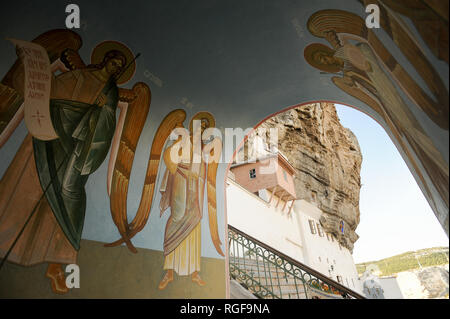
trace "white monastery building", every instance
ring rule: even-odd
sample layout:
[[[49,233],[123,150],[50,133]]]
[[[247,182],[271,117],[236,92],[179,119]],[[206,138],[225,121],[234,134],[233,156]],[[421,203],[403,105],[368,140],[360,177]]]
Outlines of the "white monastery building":
[[[352,255],[348,249],[340,245],[333,235],[324,232],[319,221],[322,213],[320,209],[304,200],[300,200],[296,198],[294,182],[295,169],[280,152],[276,154],[267,155],[252,163],[248,162],[231,166],[227,181],[227,189],[226,194],[228,223],[236,228],[281,252],[357,292],[362,294],[362,287]]]

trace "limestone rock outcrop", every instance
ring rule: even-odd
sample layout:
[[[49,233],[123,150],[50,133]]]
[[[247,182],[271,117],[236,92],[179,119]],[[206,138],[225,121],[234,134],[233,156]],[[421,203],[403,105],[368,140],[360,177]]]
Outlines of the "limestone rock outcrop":
[[[359,238],[355,231],[360,221],[359,198],[361,185],[360,176],[362,157],[358,142],[354,134],[348,129],[343,127],[339,121],[334,104],[328,103],[315,103],[291,109],[267,120],[259,127],[267,130],[257,131],[253,135],[266,135],[260,138],[266,142],[266,148],[272,150],[276,145],[267,138],[270,134],[269,128],[275,128],[278,132],[278,149],[296,169],[295,184],[298,199],[303,199],[314,204],[324,212],[320,221],[325,231],[334,235],[342,245],[352,251],[354,242]],[[344,232],[339,231],[341,221],[344,221]]]
[[[448,264],[447,269],[444,267],[427,267],[420,271],[416,272],[418,278],[428,294],[428,298],[448,298],[449,292],[449,279]]]

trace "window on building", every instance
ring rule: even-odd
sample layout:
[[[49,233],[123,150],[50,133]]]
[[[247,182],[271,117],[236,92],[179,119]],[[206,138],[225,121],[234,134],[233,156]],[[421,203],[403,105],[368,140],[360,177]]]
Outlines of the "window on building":
[[[318,233],[320,237],[324,237],[324,233],[322,228],[320,224],[318,223],[317,222],[317,227]]]
[[[315,223],[313,220],[309,220],[310,229],[312,234],[316,234],[317,232],[316,228]]]
[[[285,172],[283,169],[283,176],[286,182],[288,181],[287,176],[286,170]]]
[[[319,255],[318,260],[319,258],[319,262],[321,262],[321,257]]]
[[[252,169],[249,171],[250,179],[252,179],[256,178],[256,169]]]
[[[327,262],[329,265],[329,259],[327,257]]]
[[[342,276],[337,275],[337,282],[341,284],[343,283]]]

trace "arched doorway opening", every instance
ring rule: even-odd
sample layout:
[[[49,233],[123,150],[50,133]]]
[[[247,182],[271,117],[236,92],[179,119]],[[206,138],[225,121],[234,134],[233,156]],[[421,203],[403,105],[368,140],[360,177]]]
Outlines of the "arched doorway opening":
[[[286,108],[267,117],[261,121],[252,129],[250,133],[247,134],[236,149],[234,154],[233,159],[228,166],[226,179],[225,192],[225,196],[227,205],[230,205],[228,200],[229,194],[229,190],[227,190],[227,186],[237,181],[240,182],[244,180],[242,176],[246,174],[248,169],[250,168],[250,172],[247,177],[247,181],[252,182],[251,179],[256,177],[251,175],[253,170],[253,175],[255,175],[255,169],[248,165],[243,169],[241,169],[242,165],[239,165],[236,160],[238,156],[239,150],[243,151],[243,149],[249,153],[250,152],[248,144],[258,147],[254,141],[250,141],[249,137],[259,136],[257,132],[261,127],[264,127],[264,123],[268,121],[272,120],[277,117],[279,119],[274,121],[276,122],[280,121],[280,116],[283,117],[283,114],[294,111],[301,111],[303,108],[303,114],[304,108],[317,104],[321,105],[330,104],[330,103],[334,104],[333,102],[327,101],[318,101],[314,103],[308,102],[310,103],[304,103],[296,105]],[[354,240],[358,238],[356,235],[348,235],[356,230],[355,229],[359,222],[359,206],[358,208],[358,216],[353,219],[355,220],[348,220],[348,216],[345,218],[338,219],[328,218],[328,220],[325,218],[320,220],[322,225],[317,224],[314,231],[318,232],[320,236],[327,237],[332,234],[337,240],[341,249],[341,244],[346,248],[352,251],[353,247]],[[291,213],[293,204],[291,205],[290,209],[283,209],[286,207],[290,208],[287,200],[283,201],[283,197],[285,200],[286,198],[290,199],[286,191],[281,193],[276,190],[276,186],[275,189],[271,186],[266,194],[262,194],[254,189],[244,182],[237,186],[242,186],[247,189],[251,193],[252,193],[258,197],[264,199],[270,204],[273,198],[278,198],[278,200],[275,200],[276,204],[276,208],[280,209],[282,207],[281,211],[283,214],[283,210],[288,216]],[[415,175],[413,170],[418,168],[417,163],[408,163],[412,157],[408,157],[408,150],[404,151],[401,147],[406,144],[399,143],[394,139],[396,138],[395,131],[393,135],[392,132],[387,132],[396,145],[397,148],[403,157],[403,158],[407,163],[409,168],[412,172],[417,181],[417,175]],[[298,130],[300,131],[305,128],[299,127],[295,127],[295,123],[290,123],[293,122],[289,119],[287,119],[288,123],[284,123],[288,126],[293,130]],[[235,262],[237,257],[233,256],[235,248],[230,246],[229,249],[230,263]],[[314,195],[318,195],[316,191],[312,191],[310,196],[306,201],[313,202],[317,200]],[[251,215],[251,219],[242,217],[242,219],[245,219],[245,222],[250,223],[255,220],[259,216],[256,214]],[[345,245],[348,244],[345,240],[344,236],[339,236],[339,231],[341,227],[343,233],[345,228],[346,230],[345,232],[347,236],[346,240],[351,242],[350,245]],[[388,131],[379,120],[368,114],[363,111],[362,112],[368,115],[387,131]],[[229,207],[226,207],[226,212],[227,220],[229,223],[230,219]],[[341,283],[342,276],[337,275],[334,279]],[[287,143],[283,143],[282,141],[278,141],[281,149],[283,150],[282,143],[286,147]],[[349,284],[348,278],[344,278],[347,280],[347,288],[353,288]],[[239,203],[241,207],[244,205],[244,201],[242,198]],[[252,231],[253,231],[253,235],[257,234],[259,230],[255,230],[255,226]],[[275,226],[276,222],[275,221],[271,227],[276,232]],[[358,196],[355,200],[358,201],[359,199],[359,187],[357,190]],[[255,183],[262,183],[255,178],[253,181]],[[424,180],[419,178],[418,183],[419,185]],[[263,229],[259,229],[260,233],[265,231]],[[354,106],[346,105],[357,110]],[[281,134],[282,138],[286,138],[284,134]],[[356,185],[361,181],[356,180]],[[290,229],[284,229],[288,233]],[[260,185],[255,188],[261,188],[262,186]],[[248,207],[249,210],[253,209],[253,207]],[[322,128],[321,127],[322,131],[328,128]],[[266,232],[271,230],[269,229],[265,229]],[[258,170],[258,165],[256,165],[256,170]],[[351,238],[353,236],[353,240],[351,239],[349,241],[349,237]],[[236,190],[233,190],[234,194],[236,193]],[[233,208],[236,208],[236,205],[233,205]],[[236,215],[233,220],[236,221]],[[326,196],[330,195],[325,192]],[[350,149],[354,146],[350,145]],[[336,200],[336,196],[334,196],[334,200]],[[233,181],[229,182],[231,178]],[[275,196],[279,194],[282,196]],[[321,227],[325,229],[320,230]],[[332,232],[333,227],[335,231]],[[300,144],[298,147],[302,147]],[[345,227],[344,227],[343,223],[345,223]],[[324,232],[326,234],[320,234]],[[309,263],[312,265],[315,263]],[[406,155],[406,160],[404,159]],[[304,198],[306,196],[301,196]],[[339,223],[340,220],[342,224]],[[324,273],[326,271],[321,271]],[[244,148],[247,147],[247,150]],[[280,190],[280,187],[277,189]],[[358,174],[359,179],[359,171]],[[235,197],[235,195],[231,195]],[[303,257],[299,257],[300,259]],[[304,260],[306,259],[308,258],[304,258]],[[348,147],[348,145],[345,146]],[[241,172],[244,171],[244,173]],[[273,125],[273,120],[272,123]],[[278,158],[281,159],[283,158]]]

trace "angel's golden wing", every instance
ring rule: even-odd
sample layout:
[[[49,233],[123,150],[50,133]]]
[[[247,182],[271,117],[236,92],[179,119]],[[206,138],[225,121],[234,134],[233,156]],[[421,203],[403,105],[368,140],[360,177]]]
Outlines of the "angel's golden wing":
[[[148,112],[148,106],[144,113],[145,105],[149,105],[149,90],[146,94],[145,91],[149,88],[140,87],[139,101],[133,100],[129,107],[126,118],[113,175],[110,199],[112,216],[122,238],[112,243],[104,245],[107,247],[111,247],[126,243],[128,248],[133,252],[138,252],[130,240],[139,232],[143,229],[148,219],[150,213],[157,174],[163,147],[172,130],[176,127],[181,127],[186,117],[185,111],[180,109],[173,111],[167,115],[161,123],[156,133],[152,144],[144,185],[138,210],[132,222],[128,224],[127,215],[127,194],[132,162],[134,157],[137,142]],[[131,98],[130,92],[122,91],[121,95],[124,96],[124,100]]]
[[[0,83],[0,136],[23,103],[24,81],[24,69],[21,59],[17,59],[13,66],[9,70]],[[40,45],[46,49],[51,63],[60,58],[63,51],[68,50],[75,52],[82,46],[82,40],[78,34],[69,30],[61,30],[52,30],[44,33],[31,41]]]
[[[133,95],[133,99],[129,102],[122,132],[120,139],[118,151],[113,173],[110,194],[110,207],[113,220],[126,244],[132,251],[136,252],[136,250],[129,240],[128,233],[127,208],[127,198],[130,175],[137,145],[138,141],[146,120],[150,107],[151,93],[149,87],[144,83],[136,83],[130,93],[125,90],[120,90],[122,97],[119,96],[119,100],[125,100],[123,96],[125,91],[128,93],[128,100],[130,95]]]
[[[383,0],[382,5],[388,6],[390,10],[381,10],[381,23],[383,23],[383,15],[394,15],[394,11],[398,14],[403,16],[409,18],[414,25],[416,29],[433,54],[439,59],[449,63],[449,49],[448,45],[449,31],[449,1],[424,0],[420,1],[402,0]],[[369,1],[374,3],[374,0],[360,0],[367,4]]]
[[[0,136],[6,128],[22,104],[24,99],[22,95],[17,91],[11,87],[4,84],[0,82]]]
[[[218,232],[217,213],[216,188],[216,179],[218,164],[220,159],[222,148],[222,143],[219,138],[215,138],[210,144],[211,148],[209,155],[210,160],[209,161],[207,171],[207,191],[208,211],[209,225],[211,237],[212,241],[217,252],[222,256],[225,256],[221,248],[222,243]]]

